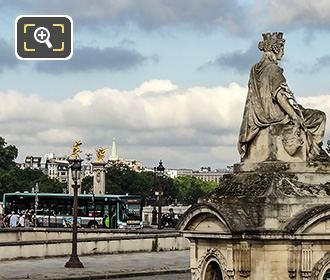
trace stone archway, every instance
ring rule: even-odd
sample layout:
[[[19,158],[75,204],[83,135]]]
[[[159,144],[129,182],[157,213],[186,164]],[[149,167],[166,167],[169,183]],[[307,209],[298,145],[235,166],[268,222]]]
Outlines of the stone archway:
[[[311,280],[327,280],[327,276],[325,279],[326,274],[329,272],[330,272],[330,252],[327,252],[324,256],[324,257],[319,260],[314,266],[312,272]],[[330,276],[330,273],[329,274]]]
[[[323,276],[322,280],[330,280],[330,268],[327,268]]]
[[[205,270],[203,274],[203,280],[223,280],[221,269],[217,261],[212,259],[210,259],[208,263],[205,266]]]
[[[191,270],[192,274],[192,280],[229,280],[227,272],[227,263],[225,258],[219,250],[215,248],[208,248],[200,259],[199,259],[197,268]]]

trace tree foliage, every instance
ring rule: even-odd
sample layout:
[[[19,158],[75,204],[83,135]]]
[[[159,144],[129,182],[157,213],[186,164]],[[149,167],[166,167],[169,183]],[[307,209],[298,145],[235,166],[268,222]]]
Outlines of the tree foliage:
[[[140,194],[144,198],[151,195],[153,191],[154,179],[154,174],[151,172],[141,172],[139,173],[132,170],[126,165],[120,164],[110,166],[107,170],[106,177],[106,184],[105,188],[107,193],[116,194]]]
[[[0,196],[1,198],[3,193],[20,191],[19,192],[29,191],[38,184],[40,192],[56,192],[61,193],[65,189],[66,185],[56,180],[50,178],[42,172],[43,171],[28,168],[24,169],[19,169],[16,165],[14,160],[15,160],[18,154],[18,149],[13,145],[7,145],[4,138],[0,137]]]
[[[157,178],[153,172],[141,172],[139,173],[132,170],[126,165],[117,164],[112,166],[107,169],[106,178],[106,192],[113,194],[140,194],[143,198],[151,201],[155,199],[155,191],[159,191],[160,185],[162,189],[164,198],[167,199],[169,203],[176,201],[179,203],[188,204],[195,204],[199,198],[204,196],[218,185],[214,182],[205,182],[199,179],[193,177],[187,176],[180,177],[173,179],[166,176],[158,177]]]
[[[18,154],[18,150],[15,146],[11,145],[7,145],[7,144],[4,138],[0,137],[0,168],[3,169],[9,169],[14,166],[15,166],[15,162],[14,161],[16,158]]]
[[[88,195],[88,193],[92,193],[93,189],[93,177],[91,176],[87,176],[83,178],[81,184],[81,189],[82,193],[85,193],[85,191]]]
[[[203,197],[208,193],[217,187],[217,186],[216,182],[205,182],[200,179],[194,177],[188,176],[181,176],[174,179],[174,185],[178,192],[178,196],[177,197],[178,201],[186,205],[195,203],[199,200],[198,199]]]

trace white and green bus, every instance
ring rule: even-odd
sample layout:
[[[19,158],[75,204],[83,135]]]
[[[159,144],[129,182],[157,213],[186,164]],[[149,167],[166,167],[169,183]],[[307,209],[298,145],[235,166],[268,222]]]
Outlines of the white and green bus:
[[[126,229],[133,228],[143,228],[142,217],[141,196],[137,195],[102,195],[82,194],[78,196],[78,224],[82,227],[97,228],[101,227]],[[46,227],[61,227],[70,225],[72,221],[73,195],[69,194],[49,193],[23,193],[17,192],[15,193],[4,193],[3,199],[4,214],[9,214],[13,212],[18,213],[23,213],[27,211],[31,211],[36,212],[36,220],[37,226]]]

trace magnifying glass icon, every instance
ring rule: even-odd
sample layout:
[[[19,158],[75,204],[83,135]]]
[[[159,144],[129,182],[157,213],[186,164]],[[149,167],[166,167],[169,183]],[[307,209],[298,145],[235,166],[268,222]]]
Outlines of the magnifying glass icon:
[[[45,43],[49,49],[53,47],[49,39],[50,37],[50,33],[48,29],[44,27],[38,27],[34,32],[34,39],[39,43]]]

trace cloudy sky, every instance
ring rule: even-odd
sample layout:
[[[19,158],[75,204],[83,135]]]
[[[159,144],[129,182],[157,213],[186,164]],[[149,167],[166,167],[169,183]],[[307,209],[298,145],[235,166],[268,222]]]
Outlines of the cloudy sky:
[[[120,158],[139,159],[147,166],[155,166],[160,158],[168,168],[198,168],[202,166],[221,168],[239,161],[236,145],[247,88],[250,66],[258,61],[260,54],[256,46],[263,32],[284,31],[286,40],[285,58],[282,62],[289,85],[302,104],[323,110],[330,116],[330,85],[329,81],[330,61],[330,2],[326,0],[311,1],[307,0],[93,0],[30,0],[0,0],[0,65],[0,135],[19,148],[19,162],[27,155],[43,155],[52,152],[58,155],[68,155],[74,139],[82,139],[84,152],[90,152],[99,146],[111,148],[112,137],[116,137]],[[17,15],[70,14],[74,23],[74,54],[70,61],[19,61],[14,54],[14,23]],[[330,127],[328,123],[326,139],[330,138]]]

